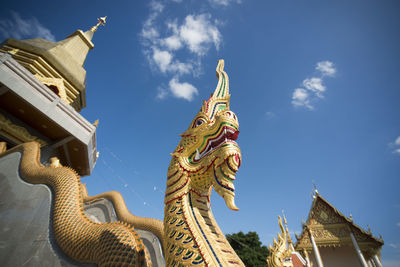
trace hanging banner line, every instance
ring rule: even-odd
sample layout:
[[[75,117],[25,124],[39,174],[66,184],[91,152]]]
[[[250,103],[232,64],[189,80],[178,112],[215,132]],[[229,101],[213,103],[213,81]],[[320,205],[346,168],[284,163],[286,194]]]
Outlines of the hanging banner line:
[[[114,158],[122,164],[123,164],[125,168],[129,169],[133,174],[140,177],[140,175],[144,181],[144,179],[148,180],[149,179],[145,179],[147,178],[142,176],[143,175],[138,174],[138,172],[131,167],[131,164],[129,164],[123,160],[114,152],[112,151],[107,147],[105,147],[106,151]],[[153,186],[154,191],[158,191],[162,193],[164,196],[165,192],[156,185]]]
[[[156,206],[151,205],[151,203],[145,200],[134,188],[130,186],[128,182],[115,171],[103,158],[101,158],[101,162],[105,165],[104,166],[108,168],[121,184],[125,189],[130,191],[132,193],[142,202],[144,206],[148,206],[152,208],[157,214],[161,214],[159,210],[154,207]]]

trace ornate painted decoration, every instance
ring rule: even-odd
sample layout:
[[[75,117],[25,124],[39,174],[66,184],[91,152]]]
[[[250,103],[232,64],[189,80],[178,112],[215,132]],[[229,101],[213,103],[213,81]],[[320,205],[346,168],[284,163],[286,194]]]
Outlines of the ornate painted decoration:
[[[292,246],[290,236],[287,227],[285,229],[282,223],[282,220],[280,216],[278,216],[278,221],[281,232],[277,236],[277,241],[274,237],[273,242],[273,246],[269,245],[269,254],[267,258],[267,267],[293,267],[292,258],[293,247]],[[286,225],[286,218],[285,223]]]
[[[59,96],[65,103],[69,104],[72,103],[68,100],[67,96],[67,92],[66,92],[63,79],[59,78],[53,78],[43,77],[38,74],[33,75],[42,83],[47,86],[51,90]]]
[[[296,250],[305,251],[312,252],[312,245],[310,237],[310,231],[311,231],[318,247],[330,247],[353,246],[350,233],[353,233],[361,250],[367,255],[370,256],[378,254],[384,242],[381,238],[374,237],[370,231],[366,231],[354,223],[352,219],[344,215],[318,193],[316,190],[315,193],[313,203],[306,223],[304,223],[302,233],[297,237]]]
[[[172,155],[172,159],[167,174],[167,185],[165,199],[164,234],[165,239],[164,250],[167,266],[244,266],[242,262],[231,247],[216,222],[211,211],[210,196],[212,188],[224,199],[229,209],[238,210],[234,202],[235,190],[233,183],[241,161],[241,154],[239,146],[235,141],[239,133],[239,124],[236,115],[230,110],[229,103],[230,98],[229,89],[229,80],[227,75],[224,71],[224,61],[219,59],[217,70],[218,85],[209,99],[203,103],[201,109],[189,125],[188,129],[181,135],[182,139]]]
[[[6,119],[4,115],[0,113],[0,133],[1,133],[6,136],[13,141],[19,144],[21,143],[35,141],[39,143],[41,147],[47,146],[47,142],[37,137],[30,134],[24,127],[13,124],[10,120]]]

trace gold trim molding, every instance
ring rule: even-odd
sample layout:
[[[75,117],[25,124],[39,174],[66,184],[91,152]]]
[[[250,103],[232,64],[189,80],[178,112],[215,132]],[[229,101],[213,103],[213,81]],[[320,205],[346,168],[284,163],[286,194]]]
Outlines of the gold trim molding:
[[[157,219],[141,217],[133,215],[128,209],[124,200],[121,194],[117,191],[111,191],[105,192],[95,196],[89,196],[87,189],[85,184],[81,184],[81,191],[84,204],[89,204],[94,203],[103,199],[109,200],[112,204],[117,216],[118,220],[128,223],[138,229],[149,231],[157,236],[161,244],[165,243],[164,242],[164,229],[163,222]]]
[[[34,54],[21,48],[17,48],[10,44],[5,44],[0,48],[0,52],[8,53],[7,52],[12,54],[14,59],[43,83],[39,78],[59,79],[63,81],[63,87],[65,91],[65,99],[67,100],[67,104],[71,105],[75,110],[79,112],[82,108],[86,106],[85,97],[85,91],[84,87],[82,88],[76,86],[78,85],[71,83],[70,77],[65,77],[64,72],[63,75],[56,69],[46,61],[46,59],[39,55]]]
[[[69,104],[72,103],[68,100],[66,90],[64,84],[63,79],[59,78],[51,78],[43,77],[37,74],[33,75],[42,83],[47,86],[55,86],[58,90],[59,91],[58,95],[65,103]]]
[[[27,142],[35,141],[39,143],[41,147],[47,146],[47,142],[37,137],[30,134],[24,127],[20,126],[14,124],[9,120],[2,114],[0,112],[0,133],[9,139],[19,144]]]

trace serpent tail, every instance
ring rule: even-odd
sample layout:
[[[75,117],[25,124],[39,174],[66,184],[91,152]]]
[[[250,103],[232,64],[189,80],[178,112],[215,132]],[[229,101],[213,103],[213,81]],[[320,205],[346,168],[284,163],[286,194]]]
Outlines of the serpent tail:
[[[26,181],[33,184],[47,184],[54,192],[52,217],[55,239],[58,245],[66,255],[79,262],[94,263],[100,266],[152,266],[148,252],[138,234],[134,230],[132,225],[120,222],[107,223],[99,224],[88,219],[84,212],[80,178],[78,174],[72,169],[67,167],[59,167],[55,168],[42,166],[40,162],[40,148],[38,142],[29,142],[18,146],[1,154],[1,156],[16,152],[21,152],[20,176]]]

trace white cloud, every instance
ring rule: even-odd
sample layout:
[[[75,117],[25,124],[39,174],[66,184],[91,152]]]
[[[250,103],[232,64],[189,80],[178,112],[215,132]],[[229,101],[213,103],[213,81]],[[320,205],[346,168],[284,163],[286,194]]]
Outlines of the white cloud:
[[[325,92],[326,88],[322,84],[322,80],[321,78],[311,77],[313,78],[308,78],[303,81],[303,86],[307,89],[315,93],[319,98],[323,98],[323,97],[322,93]]]
[[[155,21],[163,10],[164,9],[164,5],[157,1],[151,1],[150,4],[150,9],[151,11],[148,17],[144,23],[140,36],[145,40],[146,40],[146,44],[149,45],[153,44],[157,39],[159,35],[159,33],[154,24]]]
[[[302,88],[298,88],[294,89],[292,96],[292,102],[293,106],[298,107],[305,107],[309,109],[309,110],[313,110],[315,108],[310,104],[317,102],[319,99],[324,98],[324,94],[327,88],[323,84],[323,78],[326,76],[334,76],[336,70],[333,63],[329,61],[322,61],[317,63],[316,70],[321,71],[321,77],[313,77],[304,79],[302,83]]]
[[[181,2],[180,0],[162,1],[151,1],[149,5],[149,14],[143,25],[140,35],[144,53],[152,69],[160,71],[163,75],[170,75],[169,89],[174,97],[183,98],[190,101],[194,96],[198,94],[197,89],[189,83],[179,82],[182,75],[191,75],[195,77],[199,76],[202,72],[201,67],[201,60],[213,46],[217,51],[222,41],[222,36],[218,28],[223,24],[207,13],[194,13],[181,17],[170,17],[171,12],[164,12],[172,2]],[[167,95],[161,89],[157,89],[156,99],[163,99]]]
[[[160,44],[164,45],[167,49],[172,50],[177,50],[181,48],[183,46],[181,38],[179,36],[179,31],[177,19],[172,20],[174,21],[170,21],[166,22],[167,30],[173,34],[163,39],[161,39]]]
[[[331,76],[331,77],[335,75],[336,71],[336,70],[333,63],[329,61],[322,61],[317,63],[316,70],[320,71],[323,76]]]
[[[217,26],[217,21],[212,21],[210,14],[188,15],[185,17],[184,22],[180,25],[178,25],[177,20],[167,22],[165,31],[169,31],[171,34],[166,37],[160,37],[160,33],[157,26],[156,20],[161,13],[163,8],[153,2],[150,15],[144,24],[140,35],[142,36],[143,45],[147,48],[156,46],[159,50],[161,45],[170,52],[181,49],[185,47],[192,53],[200,57],[204,55],[213,44],[218,51],[222,38],[221,34]]]
[[[190,63],[184,63],[177,60],[174,61],[174,62],[170,64],[169,69],[170,72],[176,73],[180,75],[185,74],[187,74],[193,71],[193,65]]]
[[[165,38],[163,41],[167,48],[171,50],[177,50],[181,48],[182,47],[182,43],[180,39],[177,35],[172,35],[172,36]]]
[[[161,2],[157,1],[151,1],[150,3],[150,7],[153,12],[157,13],[161,13],[163,11],[164,7],[164,6]]]
[[[265,113],[266,116],[268,120],[274,119],[276,116],[277,115],[273,112],[269,111]]]
[[[145,27],[142,29],[141,36],[145,39],[151,40],[155,40],[159,35],[158,31],[153,27],[149,26],[150,27]]]
[[[296,90],[295,88],[294,94],[293,92],[292,98],[303,102],[304,101],[308,98],[308,94],[307,91],[301,88],[297,88]]]
[[[180,37],[185,44],[187,45],[191,52],[195,53],[198,55],[204,55],[209,48],[210,44],[214,44],[217,50],[218,50],[221,40],[221,35],[217,27],[212,24],[211,20],[211,15],[207,14],[202,14],[200,15],[188,15],[185,19],[185,23],[180,27],[179,32]]]
[[[12,20],[5,19],[0,21],[0,34],[5,38],[23,39],[30,38],[41,38],[46,39],[50,41],[55,42],[55,37],[50,30],[41,25],[38,20],[34,17],[29,19],[23,19],[18,13],[11,11]]]
[[[296,88],[298,89],[295,89],[292,95],[292,103],[295,107],[299,107],[303,106],[311,110],[313,109],[313,107],[310,103],[309,95],[307,91],[305,89],[301,88]]]
[[[159,50],[156,48],[154,48],[153,51],[153,59],[161,71],[161,72],[165,73],[172,60],[172,54],[167,51],[163,51]]]
[[[395,154],[400,154],[400,136],[398,137],[397,137],[395,141],[388,144],[389,148],[393,149],[395,149],[391,152]],[[400,227],[400,221],[397,225]]]
[[[226,6],[227,6],[232,2],[241,3],[241,0],[235,0],[237,1],[233,0],[207,0],[212,4]]]
[[[159,69],[162,73],[167,73],[165,72],[181,75],[190,73],[193,69],[193,65],[190,63],[184,63],[177,60],[172,61],[173,57],[173,55],[169,52],[164,50],[160,50],[154,47],[153,50],[152,61]]]
[[[167,21],[166,23],[168,30],[170,30],[175,34],[179,33],[178,32],[178,24],[177,20],[178,21],[176,17],[175,19],[171,21]]]
[[[167,97],[168,96],[168,92],[165,88],[161,87],[158,87],[157,90],[157,94],[156,98],[161,100]]]
[[[400,145],[400,135],[399,137],[397,137],[396,141],[395,139],[395,144],[398,145]]]
[[[165,46],[168,50],[173,51],[185,47],[198,56],[203,56],[210,48],[212,43],[218,51],[218,49],[222,39],[220,32],[216,26],[217,22],[216,21],[212,22],[210,14],[202,14],[198,15],[190,15],[186,16],[184,22],[180,25],[178,25],[177,20],[166,23],[168,29],[173,34],[160,40],[160,43]]]
[[[192,100],[194,96],[198,94],[198,90],[192,85],[188,83],[184,82],[185,83],[180,83],[177,77],[174,77],[169,83],[169,85],[170,89],[174,96],[178,98],[182,98],[187,100],[190,101]]]

